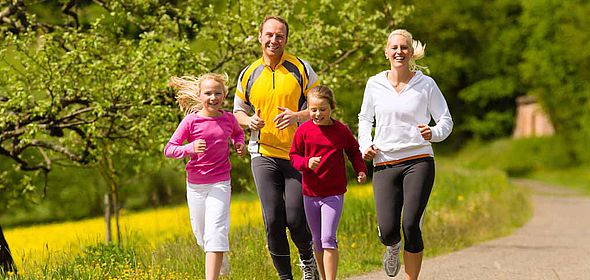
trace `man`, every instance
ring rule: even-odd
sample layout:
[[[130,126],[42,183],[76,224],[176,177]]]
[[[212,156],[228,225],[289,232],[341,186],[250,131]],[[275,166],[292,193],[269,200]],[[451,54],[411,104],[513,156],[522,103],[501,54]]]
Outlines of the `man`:
[[[245,68],[239,75],[234,102],[234,114],[242,126],[250,128],[251,132],[248,148],[252,158],[251,166],[258,194],[261,202],[269,252],[280,279],[293,279],[291,268],[289,244],[286,233],[288,227],[292,240],[298,249],[300,257],[300,265],[303,271],[303,279],[319,279],[313,254],[310,232],[305,217],[301,188],[301,174],[290,165],[289,152],[297,124],[309,119],[309,112],[305,109],[307,92],[319,83],[316,74],[308,63],[284,51],[287,42],[289,30],[287,22],[278,16],[266,16],[260,25],[258,39],[262,48],[262,57]]]

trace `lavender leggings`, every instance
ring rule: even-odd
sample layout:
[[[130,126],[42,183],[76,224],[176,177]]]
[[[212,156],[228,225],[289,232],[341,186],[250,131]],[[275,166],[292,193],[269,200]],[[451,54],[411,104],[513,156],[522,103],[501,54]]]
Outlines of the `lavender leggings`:
[[[314,251],[322,251],[327,248],[334,249],[338,248],[336,234],[342,212],[344,199],[344,195],[333,195],[335,196],[317,197],[304,196],[304,206],[308,224],[312,234]]]

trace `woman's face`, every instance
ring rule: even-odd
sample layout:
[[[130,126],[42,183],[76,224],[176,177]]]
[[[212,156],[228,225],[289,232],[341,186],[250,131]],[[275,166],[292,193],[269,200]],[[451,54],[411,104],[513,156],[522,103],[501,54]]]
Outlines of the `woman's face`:
[[[405,36],[399,35],[393,35],[389,40],[387,46],[385,50],[385,54],[391,64],[392,68],[405,68],[409,69],[409,63],[413,53],[411,46]]]
[[[216,113],[222,105],[225,98],[224,88],[223,84],[220,83],[215,80],[211,79],[207,79],[202,81],[200,87],[200,92],[198,96],[199,100],[203,105],[203,109],[212,113]]]

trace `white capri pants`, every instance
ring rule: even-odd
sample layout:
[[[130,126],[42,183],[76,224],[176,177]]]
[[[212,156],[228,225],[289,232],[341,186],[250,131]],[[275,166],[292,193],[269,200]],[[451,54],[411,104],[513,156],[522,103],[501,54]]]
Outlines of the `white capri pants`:
[[[224,181],[208,184],[192,184],[187,181],[187,199],[190,217],[191,225],[198,244],[205,252],[225,252],[229,251],[229,242],[228,238],[230,221],[230,206],[231,190],[230,181]]]

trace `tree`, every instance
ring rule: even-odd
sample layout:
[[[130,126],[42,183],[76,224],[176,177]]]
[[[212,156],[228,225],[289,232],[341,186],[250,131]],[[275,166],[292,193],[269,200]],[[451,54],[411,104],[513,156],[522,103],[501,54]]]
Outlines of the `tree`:
[[[566,144],[564,148],[568,149],[573,165],[590,161],[590,154],[587,150],[587,140],[590,136],[590,130],[587,125],[590,118],[590,52],[586,46],[590,43],[590,35],[586,30],[590,20],[587,15],[590,10],[590,2],[577,0],[557,1],[550,0],[538,1],[523,1],[524,12],[521,20],[524,30],[527,30],[526,48],[523,54],[523,62],[518,66],[529,94],[536,96],[549,114],[558,135],[564,138]]]
[[[9,249],[8,244],[4,236],[1,226],[0,227],[0,273],[11,272],[15,273],[18,271],[17,270],[14,264],[13,258]]]
[[[434,77],[448,102],[455,124],[451,141],[460,144],[471,138],[490,139],[511,135],[515,109],[515,98],[526,93],[526,89],[519,87],[520,76],[517,66],[521,58],[523,34],[518,22],[522,11],[521,4],[517,1],[501,0],[489,1],[469,0],[449,1],[436,0],[432,1],[413,1],[415,12],[404,24],[417,38],[427,44],[426,55],[423,63],[429,67],[430,75]]]
[[[259,21],[267,14],[281,14],[293,25],[288,48],[311,62],[325,84],[345,87],[359,78],[358,73],[369,68],[378,58],[388,28],[402,21],[410,10],[405,8],[394,14],[391,8],[367,11],[366,1],[323,1],[319,7],[300,0],[264,2],[250,1],[209,5],[206,1],[192,0],[179,3],[175,1],[46,1],[39,5],[23,0],[12,0],[0,5],[0,26],[2,41],[0,72],[0,112],[0,157],[11,159],[15,167],[0,174],[0,185],[16,195],[1,198],[6,204],[21,201],[23,193],[34,193],[39,183],[35,175],[50,172],[54,164],[65,165],[70,164],[100,168],[109,184],[115,212],[120,208],[116,205],[119,171],[124,168],[140,171],[142,167],[139,163],[148,158],[159,158],[164,144],[181,117],[166,82],[171,75],[198,74],[206,72],[226,72],[235,77],[245,65],[259,56],[259,45],[256,40]],[[38,5],[60,7],[62,12],[49,19],[36,12]]]

